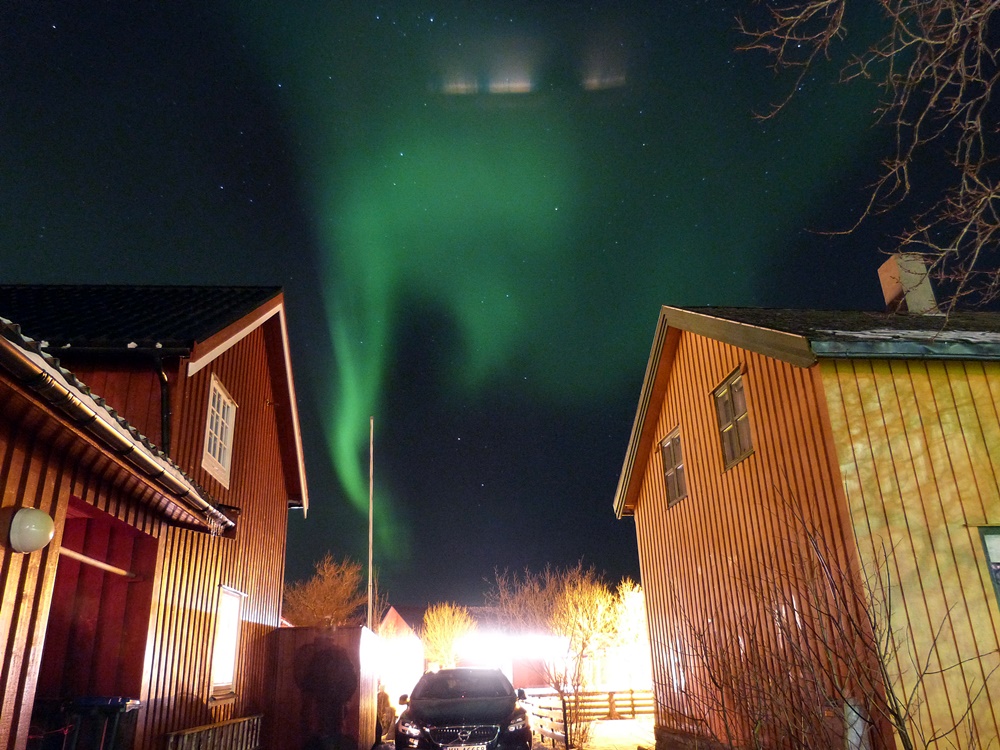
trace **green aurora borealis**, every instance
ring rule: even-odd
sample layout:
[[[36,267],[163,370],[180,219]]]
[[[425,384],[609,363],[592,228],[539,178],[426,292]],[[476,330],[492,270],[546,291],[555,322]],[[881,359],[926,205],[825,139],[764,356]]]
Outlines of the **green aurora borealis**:
[[[802,227],[811,205],[842,172],[856,132],[869,121],[868,110],[824,94],[825,114],[804,139],[805,113],[765,128],[750,121],[752,111],[772,93],[752,70],[740,84],[706,88],[706,71],[732,57],[733,36],[718,35],[718,16],[676,23],[682,12],[646,9],[645,19],[611,12],[544,13],[517,6],[515,29],[496,36],[501,14],[420,12],[405,2],[332,14],[313,4],[308,11],[279,9],[256,29],[264,34],[272,80],[279,81],[310,178],[320,251],[322,282],[335,373],[324,396],[333,416],[324,429],[342,487],[360,515],[367,512],[367,416],[384,410],[383,393],[394,358],[394,333],[415,302],[429,305],[447,320],[457,341],[446,361],[435,361],[439,393],[470,399],[501,390],[570,410],[600,400],[641,376],[641,350],[619,333],[652,320],[660,303],[751,303],[760,297],[772,239]],[[479,50],[492,45],[497,56],[535,50],[568,33],[578,44],[562,62],[579,75],[587,50],[611,53],[625,44],[636,66],[625,91],[582,92],[577,81],[545,81],[544,53],[524,63],[537,89],[529,94],[450,96],[440,93],[438,59],[466,60],[479,80],[488,73]],[[408,539],[394,511],[407,489],[382,486],[376,528],[382,564],[408,563]],[[676,53],[673,37],[695,29],[703,35]],[[656,76],[656,70],[698,70],[699,80]],[[636,59],[651,37],[661,58]],[[293,61],[281,70],[270,61]]]
[[[452,599],[472,602],[494,567],[571,563],[582,557],[616,576],[637,573],[632,524],[614,520],[610,505],[660,304],[852,306],[877,303],[877,248],[802,232],[817,223],[844,222],[842,208],[858,204],[872,154],[872,98],[813,80],[779,119],[761,124],[751,116],[783,92],[759,58],[735,54],[734,4],[703,1],[637,4],[400,2],[181,3],[155,12],[50,9],[52,18],[8,11],[7,33],[18,37],[4,62],[45,59],[44,66],[19,62],[8,82],[5,135],[7,219],[0,227],[11,281],[154,283],[276,283],[286,287],[312,503],[309,520],[291,520],[288,577],[301,578],[327,549],[363,560],[366,548],[368,417],[374,414],[376,434],[376,560],[387,588],[401,602]],[[484,93],[494,78],[527,75],[528,93]],[[458,69],[479,93],[446,94],[446,82]],[[588,91],[581,83],[594,70],[610,72],[613,85]],[[66,262],[40,268],[36,258],[66,254]]]

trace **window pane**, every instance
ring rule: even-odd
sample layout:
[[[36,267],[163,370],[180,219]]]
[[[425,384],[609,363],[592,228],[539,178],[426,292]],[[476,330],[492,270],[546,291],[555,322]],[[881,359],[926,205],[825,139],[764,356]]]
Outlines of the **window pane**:
[[[722,432],[724,457],[727,464],[732,462],[738,454],[738,446],[736,443],[736,432],[734,428],[730,427]]]
[[[750,451],[752,446],[749,421],[745,414],[737,420],[737,425],[739,444],[740,448],[739,453],[742,454]]]
[[[733,408],[734,416],[740,416],[746,413],[747,409],[746,405],[745,394],[741,377],[737,377],[733,382],[731,387],[731,391],[733,402]]]
[[[717,410],[720,426],[721,427],[727,426],[732,423],[733,415],[728,389],[717,394],[716,400]]]
[[[1000,531],[992,529],[983,532],[983,538],[987,553],[990,562],[1000,562]]]
[[[216,634],[212,660],[212,680],[213,688],[229,688],[234,684],[240,619],[240,611],[243,597],[239,594],[223,588],[220,593],[219,605],[216,623]]]
[[[675,433],[669,436],[660,444],[664,468],[664,482],[667,499],[670,504],[686,496],[686,491],[683,473],[683,453],[679,434]]]

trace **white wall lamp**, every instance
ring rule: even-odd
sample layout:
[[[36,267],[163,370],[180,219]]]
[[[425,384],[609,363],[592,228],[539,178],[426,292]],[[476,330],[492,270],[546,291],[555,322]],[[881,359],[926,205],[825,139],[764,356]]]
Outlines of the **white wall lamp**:
[[[8,537],[11,548],[15,551],[21,553],[29,553],[42,549],[52,540],[54,533],[54,523],[52,518],[44,511],[34,508],[21,508],[14,513],[11,520]]]

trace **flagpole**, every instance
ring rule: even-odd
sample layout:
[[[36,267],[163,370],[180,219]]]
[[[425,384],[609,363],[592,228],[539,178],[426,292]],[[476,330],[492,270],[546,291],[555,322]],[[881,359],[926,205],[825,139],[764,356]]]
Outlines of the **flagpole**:
[[[373,608],[373,445],[374,417],[370,416],[369,472],[369,512],[368,543],[368,585],[367,608],[367,627],[372,630]]]

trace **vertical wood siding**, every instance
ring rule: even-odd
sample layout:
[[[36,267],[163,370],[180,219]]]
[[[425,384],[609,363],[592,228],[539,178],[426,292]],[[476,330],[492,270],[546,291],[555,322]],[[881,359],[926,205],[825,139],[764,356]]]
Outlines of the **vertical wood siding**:
[[[635,514],[642,579],[647,600],[657,702],[657,725],[670,730],[701,733],[717,717],[697,715],[706,695],[694,630],[704,629],[733,644],[755,616],[765,626],[774,613],[760,613],[762,603],[754,581],[777,580],[792,593],[803,574],[804,525],[824,539],[834,565],[847,572],[853,563],[850,531],[840,494],[838,466],[825,434],[825,408],[814,371],[799,368],[684,331],[680,336],[661,410],[655,417],[657,443],[679,425],[689,496],[667,508],[660,452],[654,449],[645,468]],[[737,368],[743,368],[754,454],[725,471],[713,395],[713,389]]]
[[[23,746],[27,738],[37,673],[33,667],[40,659],[52,587],[55,575],[55,546],[51,545],[41,552],[28,555],[15,554],[4,546],[0,582],[2,597],[0,604],[0,644],[3,648],[3,667],[0,678],[0,748],[11,750],[18,745]],[[51,454],[49,447],[36,441],[32,429],[25,427],[26,406],[7,402],[3,406],[5,421],[0,436],[0,484],[4,489],[2,504],[5,509],[28,506],[39,508],[58,519],[62,510],[59,499],[63,489],[62,481],[38,481],[44,467],[62,478],[68,473],[58,457]]]
[[[275,665],[271,737],[265,737],[264,746],[274,750],[298,750],[332,744],[328,737],[339,737],[338,747],[362,750],[373,747],[375,739],[379,644],[375,635],[365,627],[310,628],[297,627],[277,629],[269,637],[275,649]]]
[[[151,359],[135,358],[131,364],[124,363],[117,365],[96,364],[91,360],[78,362],[64,356],[70,369],[78,379],[89,387],[92,393],[103,398],[111,407],[126,417],[130,424],[157,446],[161,444],[161,388],[157,370],[159,366]]]
[[[134,748],[158,748],[167,732],[263,712],[269,686],[268,634],[278,626],[283,582],[287,503],[266,354],[269,337],[281,334],[274,323],[265,324],[190,379],[171,379],[173,449],[170,457],[219,501],[241,509],[236,537],[228,539],[168,526],[146,507],[154,490],[125,471],[120,462],[90,447],[85,451],[72,427],[44,414],[46,409],[0,379],[0,483],[3,509],[28,505],[48,511],[56,522],[56,538],[45,550],[29,555],[18,555],[3,546],[0,567],[0,750],[25,748],[56,576],[58,556],[71,496],[157,540],[147,630],[141,634],[139,651],[144,653]],[[244,606],[234,703],[209,706],[211,656],[219,586],[226,585],[248,594]],[[81,379],[156,443],[159,437],[159,382],[151,367],[147,372],[113,371],[103,378],[96,368]],[[209,379],[216,372],[239,405],[230,489],[223,487],[200,467]],[[111,537],[102,545],[97,530],[77,541],[113,557],[126,554]],[[109,643],[99,634],[87,646],[90,664]],[[90,678],[100,685],[119,678],[98,664]]]
[[[287,504],[266,355],[266,337],[273,333],[266,324],[193,376],[173,385],[183,391],[174,394],[173,458],[219,502],[242,509],[235,539],[227,539],[171,527],[162,533],[157,593],[157,615],[151,627],[142,710],[139,717],[136,748],[152,748],[165,733],[262,712],[266,707],[269,660],[268,633],[279,625],[284,568]],[[211,663],[219,589],[222,584],[247,594],[243,607],[235,703],[209,707]],[[238,404],[233,449],[230,489],[226,489],[200,466],[210,380],[214,372]]]
[[[915,689],[921,700],[919,715],[924,732],[942,732],[957,723],[964,725],[952,739],[958,747],[970,746],[964,711],[998,662],[996,650],[1000,647],[1000,616],[977,527],[1000,524],[1000,362],[838,361],[822,364],[829,411],[854,530],[863,559],[870,564],[888,549],[893,586],[893,629],[899,632],[896,676],[904,693]],[[973,706],[972,737],[976,747],[994,746],[1000,736],[1000,685],[996,673]],[[920,679],[914,666],[926,660],[934,672]]]
[[[33,401],[0,383],[0,488],[4,488],[1,506],[8,513],[19,507],[35,507],[48,512],[56,522],[53,542],[41,551],[23,556],[3,546],[0,567],[0,750],[23,748],[27,740],[59,557],[70,497],[74,495],[136,527],[155,533],[159,525],[141,508],[134,508],[134,498],[144,490],[115,480],[111,459],[82,458],[69,448],[71,431],[65,424],[58,430]]]
[[[48,622],[36,697],[55,701],[70,696],[139,696],[156,554],[156,541],[126,524],[99,513],[88,512],[91,507],[72,497],[59,548],[76,551],[132,573],[134,577],[128,578],[103,571],[66,556],[60,556]]]

